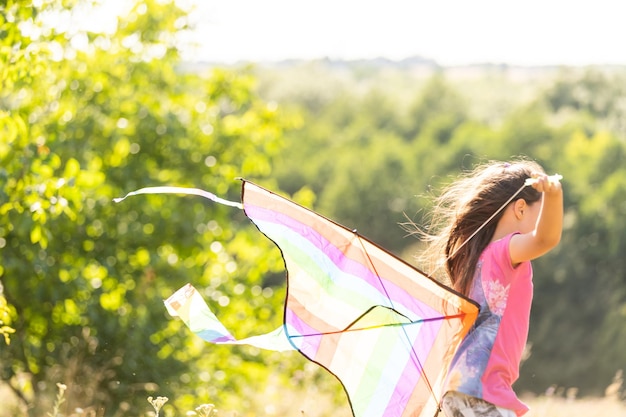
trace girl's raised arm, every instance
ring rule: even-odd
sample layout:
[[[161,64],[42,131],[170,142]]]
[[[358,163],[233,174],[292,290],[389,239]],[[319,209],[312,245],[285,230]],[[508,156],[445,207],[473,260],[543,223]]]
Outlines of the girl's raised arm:
[[[521,262],[538,258],[557,246],[561,238],[563,218],[563,202],[562,187],[559,179],[542,174],[536,176],[531,186],[543,193],[541,202],[523,206],[515,207],[522,216],[526,215],[526,221],[534,221],[534,227],[530,225],[529,230],[512,237],[509,248],[512,264],[515,265]],[[539,211],[533,219],[533,212]],[[533,207],[539,203],[540,207]]]

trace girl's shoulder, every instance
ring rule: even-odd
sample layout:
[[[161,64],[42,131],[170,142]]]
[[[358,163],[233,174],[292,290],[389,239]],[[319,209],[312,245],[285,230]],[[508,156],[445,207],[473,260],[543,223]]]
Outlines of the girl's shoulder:
[[[520,233],[516,232],[513,232],[499,239],[490,242],[481,255],[481,262],[489,264],[495,264],[505,271],[512,271],[517,268],[511,263],[510,246],[510,242],[513,236]]]
[[[498,239],[491,241],[487,246],[483,252],[483,254],[489,251],[502,251],[504,250],[509,251],[509,245],[511,240],[513,236],[520,234],[519,232],[512,232]]]

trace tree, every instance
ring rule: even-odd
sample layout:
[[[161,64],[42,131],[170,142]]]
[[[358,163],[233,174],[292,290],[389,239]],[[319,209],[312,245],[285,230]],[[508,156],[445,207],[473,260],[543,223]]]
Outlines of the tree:
[[[181,323],[165,316],[162,300],[190,279],[203,288],[210,301],[219,304],[232,320],[253,322],[258,311],[263,309],[263,320],[254,331],[270,330],[278,324],[280,309],[282,291],[262,291],[271,286],[263,277],[282,268],[278,252],[260,238],[242,215],[197,199],[149,196],[113,206],[112,199],[142,186],[169,184],[207,188],[227,198],[238,199],[237,175],[260,180],[271,174],[271,158],[278,151],[283,128],[288,124],[275,107],[260,100],[254,93],[254,79],[245,72],[217,70],[204,76],[181,72],[176,33],[187,29],[186,12],[172,3],[153,1],[138,2],[113,35],[69,29],[65,33],[53,28],[25,33],[25,27],[45,26],[46,13],[54,10],[72,14],[72,4],[49,0],[40,10],[27,2],[10,2],[3,7],[1,48],[5,61],[1,100],[0,243],[0,276],[5,284],[5,297],[15,309],[13,342],[0,351],[0,374],[27,405],[31,415],[43,415],[59,381],[67,384],[67,406],[93,407],[110,416],[143,409],[148,392],[170,396],[205,385],[207,374],[214,390],[233,388],[233,383],[214,377],[230,367],[226,350],[213,350],[202,376],[191,371],[205,353],[202,345],[195,345]],[[242,351],[237,354],[242,367],[257,368],[257,373],[242,374],[260,383],[269,373],[258,369],[259,353]],[[197,389],[195,398],[180,395],[174,407],[192,409],[192,401],[209,402],[209,390]],[[231,303],[229,296],[245,294],[247,303]]]
[[[436,74],[431,77],[421,93],[410,107],[408,112],[405,131],[403,135],[408,140],[413,140],[425,131],[430,129],[430,135],[436,132],[436,140],[442,144],[449,140],[455,128],[468,119],[467,104],[459,93],[447,83],[444,74]]]
[[[564,173],[565,191],[565,228],[562,242],[556,252],[538,262],[536,268],[540,272],[535,278],[535,297],[530,338],[533,343],[531,356],[524,365],[520,386],[548,386],[552,384],[577,387],[584,393],[601,394],[617,372],[626,367],[624,356],[624,340],[617,329],[623,328],[625,302],[624,279],[626,268],[623,257],[624,206],[621,202],[626,188],[626,173],[621,162],[626,150],[622,141],[607,132],[599,132],[591,137],[579,130],[571,133],[567,142],[555,152],[555,168]]]
[[[563,70],[551,86],[545,92],[541,98],[549,107],[556,117],[563,119],[573,114],[579,118],[581,114],[586,116],[593,124],[612,131],[621,138],[625,138],[625,125],[626,107],[623,98],[626,93],[626,76],[620,71],[615,71],[589,68],[584,70]]]

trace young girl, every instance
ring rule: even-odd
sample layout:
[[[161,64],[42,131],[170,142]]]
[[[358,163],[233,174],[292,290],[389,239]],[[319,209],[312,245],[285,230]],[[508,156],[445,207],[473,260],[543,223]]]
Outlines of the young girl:
[[[548,177],[537,163],[524,160],[511,163],[496,162],[481,166],[448,187],[439,198],[433,212],[432,226],[440,232],[426,236],[431,244],[427,254],[432,262],[435,256],[445,261],[445,269],[454,289],[480,303],[480,314],[474,326],[462,343],[451,365],[446,393],[441,404],[446,417],[519,417],[528,411],[528,407],[518,399],[512,388],[519,375],[519,367],[527,339],[533,287],[531,261],[546,253],[558,244],[561,236],[563,211],[561,183],[554,177]],[[528,178],[533,178],[532,185],[524,185]]]

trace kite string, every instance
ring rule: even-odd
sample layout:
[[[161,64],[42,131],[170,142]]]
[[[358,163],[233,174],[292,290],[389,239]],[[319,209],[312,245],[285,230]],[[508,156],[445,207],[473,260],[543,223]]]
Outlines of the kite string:
[[[485,227],[489,224],[489,222],[503,210],[528,184],[524,183],[505,203],[501,206],[484,222],[480,226],[460,245],[438,265],[428,274],[431,276],[435,276],[436,272],[437,272],[446,264],[448,260],[452,259],[471,239]]]
[[[436,272],[443,267],[447,261],[453,258],[469,241],[493,220],[514,198],[518,196],[525,187],[533,184],[537,182],[537,178],[527,178],[520,188],[506,201],[484,222],[458,247],[451,254],[445,258],[443,262],[436,267],[430,274],[430,276],[434,276]],[[558,181],[562,179],[562,175],[556,174],[548,177],[549,181]]]
[[[422,375],[430,393],[438,405],[438,410],[435,415],[439,414],[440,405],[440,401],[435,394],[434,389],[416,352],[409,336],[406,330],[405,326],[401,326],[406,339],[409,344],[412,358],[414,360]],[[531,183],[527,180],[503,205],[499,208],[473,233],[449,256],[446,259],[446,261],[451,258],[481,230],[517,196],[525,187]],[[359,235],[355,229],[353,232],[358,239],[365,254],[388,300],[391,307],[395,310],[395,306],[376,268]],[[440,264],[431,275],[432,276],[441,266]]]
[[[516,197],[520,194],[525,187],[534,184],[537,180],[533,178],[528,178],[516,192],[506,201],[484,222],[458,247],[454,251],[453,253],[446,258],[446,261],[450,259],[457,254],[459,250],[463,247],[478,233],[485,227]],[[433,386],[427,376],[423,366],[411,342],[411,340],[404,326],[401,327],[411,348],[412,357],[417,361],[417,365],[422,373],[426,384],[431,394],[439,405],[439,401],[435,395]],[[371,266],[374,271],[385,294],[392,308],[395,310],[394,304],[380,276],[377,271],[375,266],[360,237],[356,230],[354,230],[354,234],[358,239],[363,251],[366,255]],[[548,178],[551,180],[558,180],[562,179],[562,175],[556,174]],[[432,277],[436,271],[444,264],[440,264],[431,274]]]
[[[501,205],[498,209],[469,236],[464,242],[453,251],[453,253],[446,258],[446,261],[454,257],[460,250],[462,248],[477,234],[485,227],[489,224],[491,220],[499,214],[526,186],[525,182],[510,198]]]

